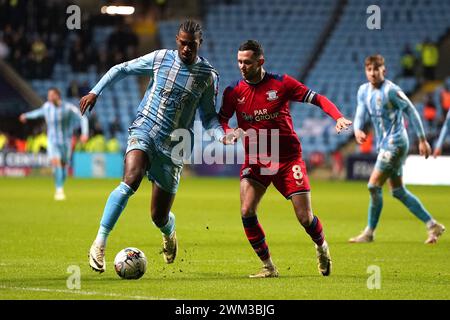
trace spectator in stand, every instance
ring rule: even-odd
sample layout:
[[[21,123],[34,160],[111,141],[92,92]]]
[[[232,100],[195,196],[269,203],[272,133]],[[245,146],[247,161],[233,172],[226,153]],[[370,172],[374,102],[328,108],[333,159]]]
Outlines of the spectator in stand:
[[[77,80],[72,80],[70,83],[68,88],[67,89],[66,96],[69,98],[79,98],[84,95],[82,95],[80,94],[80,90],[79,85]]]
[[[96,65],[97,67],[97,73],[102,74],[106,73],[108,70],[110,66],[109,61],[109,57],[107,52],[106,49],[102,48],[98,51],[97,57],[97,61],[98,61]]]
[[[442,118],[442,122],[445,121],[446,116],[450,108],[450,85],[448,81],[444,86],[440,93],[440,103],[442,110],[442,114],[443,114]]]
[[[408,44],[404,47],[401,59],[402,73],[403,77],[411,77],[415,76],[415,68],[416,58],[413,52]]]
[[[83,50],[84,45],[81,37],[79,36],[78,36],[75,41],[70,52],[69,58],[71,67],[73,72],[86,72],[88,69],[89,61],[88,56],[84,49]]]
[[[131,27],[127,24],[120,23],[116,26],[116,30],[109,36],[108,41],[108,51],[117,53],[120,52],[122,56],[120,59],[113,59],[114,63],[120,62],[134,58],[137,56],[137,48],[139,43],[137,35],[132,31]],[[113,57],[116,58],[117,54]]]
[[[99,153],[105,152],[106,150],[106,140],[103,134],[103,131],[99,123],[97,122],[94,127],[92,137],[90,138],[86,144],[85,149],[86,152]]]
[[[119,141],[116,136],[116,131],[112,125],[110,131],[110,137],[106,142],[106,152],[111,153],[116,153],[120,152],[121,148],[120,142]]]
[[[7,135],[1,131],[0,132],[0,151],[3,150],[6,145],[7,145],[8,141]]]
[[[331,154],[332,162],[332,178],[335,179],[341,179],[343,178],[344,168],[344,157],[341,150],[342,145]]]
[[[437,66],[439,62],[439,50],[436,44],[432,42],[428,37],[423,43],[417,45],[416,49],[420,54],[421,58],[421,62],[423,69],[423,75],[426,80],[435,80],[435,71]]]
[[[79,93],[81,97],[87,95],[89,92],[91,87],[90,86],[88,82],[89,81],[83,81],[81,85],[79,87]]]
[[[433,94],[428,94],[423,108],[423,116],[424,118],[427,122],[430,129],[435,129],[436,122],[435,124],[435,122],[437,118],[437,108],[433,98]]]

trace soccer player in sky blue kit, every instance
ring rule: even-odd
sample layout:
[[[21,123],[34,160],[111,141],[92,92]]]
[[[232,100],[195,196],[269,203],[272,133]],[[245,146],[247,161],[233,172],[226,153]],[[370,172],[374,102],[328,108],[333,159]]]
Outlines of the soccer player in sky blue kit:
[[[435,146],[434,153],[433,151],[433,156],[436,157],[442,154],[442,147],[446,136],[448,132],[448,129],[450,125],[450,112],[447,112],[447,115],[439,136],[438,140]]]
[[[426,224],[428,231],[428,237],[424,243],[435,243],[445,230],[444,226],[436,222],[417,197],[405,188],[402,178],[402,168],[408,153],[409,143],[403,117],[403,112],[407,115],[414,128],[419,140],[419,153],[427,158],[431,153],[431,148],[426,139],[420,116],[412,103],[398,86],[385,78],[386,67],[382,55],[374,55],[366,58],[365,63],[365,71],[368,82],[360,86],[357,97],[357,107],[354,124],[356,142],[360,144],[366,140],[366,135],[363,130],[366,115],[368,115],[374,127],[377,144],[378,156],[374,169],[369,180],[368,187],[370,195],[370,200],[368,212],[368,224],[365,230],[359,235],[348,240],[353,243],[370,242],[374,240],[374,232],[377,226],[383,205],[382,187],[388,179],[391,189],[392,195],[399,200],[419,219]]]
[[[81,124],[82,133],[80,137],[81,142],[85,143],[88,139],[89,130],[87,118],[82,116],[79,110],[72,104],[62,101],[60,91],[56,88],[49,88],[48,93],[47,101],[38,109],[20,115],[19,119],[22,123],[26,123],[29,119],[45,118],[47,126],[47,135],[48,143],[47,152],[53,168],[53,172],[56,188],[54,199],[58,201],[65,200],[65,195],[63,187],[67,176],[67,167],[70,162],[72,149],[71,146],[73,132],[77,125]]]
[[[237,136],[233,133],[225,134],[219,122],[215,108],[218,88],[218,73],[207,60],[197,55],[202,39],[202,28],[196,21],[188,20],[180,25],[176,38],[177,50],[158,50],[136,59],[112,67],[89,93],[80,100],[80,108],[82,113],[94,106],[98,95],[109,85],[129,75],[149,75],[151,79],[138,110],[137,117],[129,129],[129,136],[125,159],[125,170],[122,182],[110,195],[106,203],[97,236],[93,243],[89,252],[89,263],[94,270],[101,273],[105,271],[105,248],[107,238],[125,207],[130,196],[136,192],[145,174],[153,183],[151,206],[151,217],[153,222],[163,233],[163,258],[166,263],[172,263],[176,256],[178,248],[175,229],[175,215],[170,211],[178,186],[183,165],[182,159],[175,157],[172,152],[179,141],[172,141],[174,130],[181,129],[189,130],[191,137],[196,110],[199,109],[202,122],[206,129],[211,129],[216,140],[226,144],[235,143]]]

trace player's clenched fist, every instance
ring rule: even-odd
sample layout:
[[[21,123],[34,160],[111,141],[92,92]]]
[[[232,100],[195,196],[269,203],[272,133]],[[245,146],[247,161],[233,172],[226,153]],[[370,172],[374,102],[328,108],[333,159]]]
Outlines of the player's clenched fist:
[[[97,96],[97,95],[93,93],[89,93],[81,98],[79,107],[80,107],[81,114],[82,114],[83,116],[88,108],[90,112],[92,110],[96,102]]]

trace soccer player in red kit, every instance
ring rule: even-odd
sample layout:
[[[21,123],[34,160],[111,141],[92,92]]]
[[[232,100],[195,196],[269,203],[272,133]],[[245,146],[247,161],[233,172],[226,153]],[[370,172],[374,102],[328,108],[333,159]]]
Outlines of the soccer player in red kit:
[[[255,278],[278,277],[278,271],[271,258],[263,229],[257,218],[257,206],[271,182],[285,198],[291,200],[298,220],[315,243],[317,253],[319,273],[327,277],[331,271],[331,258],[320,220],[313,213],[311,208],[310,189],[306,168],[303,160],[300,142],[294,130],[288,104],[290,100],[318,105],[322,110],[336,121],[336,129],[338,133],[343,129],[347,129],[353,123],[345,118],[336,106],[325,97],[314,92],[293,78],[287,75],[278,75],[267,73],[263,67],[264,62],[263,49],[257,41],[249,40],[239,46],[238,55],[238,64],[243,78],[234,85],[226,88],[223,94],[223,102],[219,114],[219,120],[225,130],[233,130],[228,125],[229,119],[236,113],[239,128],[234,129],[236,138],[244,135],[245,161],[241,169],[241,177],[240,192],[242,221],[246,235],[255,252],[263,263],[263,268],[257,273],[249,276]],[[267,162],[268,152],[262,151],[261,144],[265,140],[269,145],[266,150],[271,152],[271,164]],[[274,149],[278,147],[278,159],[273,159]],[[277,135],[278,143],[274,143],[271,135]],[[251,136],[249,132],[257,132]]]

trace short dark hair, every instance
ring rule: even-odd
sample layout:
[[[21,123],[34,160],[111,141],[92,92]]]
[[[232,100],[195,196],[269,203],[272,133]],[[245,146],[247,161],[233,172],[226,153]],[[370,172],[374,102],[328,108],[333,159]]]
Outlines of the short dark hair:
[[[200,23],[194,20],[186,20],[180,24],[178,32],[183,31],[181,32],[189,33],[194,35],[198,34],[200,39],[202,39],[203,32]]]
[[[371,55],[365,58],[365,66],[371,65],[375,65],[377,67],[383,66],[385,65],[385,61],[384,57],[380,54],[374,54],[376,55]]]
[[[263,49],[261,45],[258,41],[254,40],[247,40],[240,45],[238,50],[240,51],[244,51],[249,50],[253,51],[255,57],[259,57],[263,55],[264,54]]]
[[[55,87],[52,87],[48,89],[48,93],[49,91],[53,91],[60,97],[61,97],[61,93],[59,89]]]

